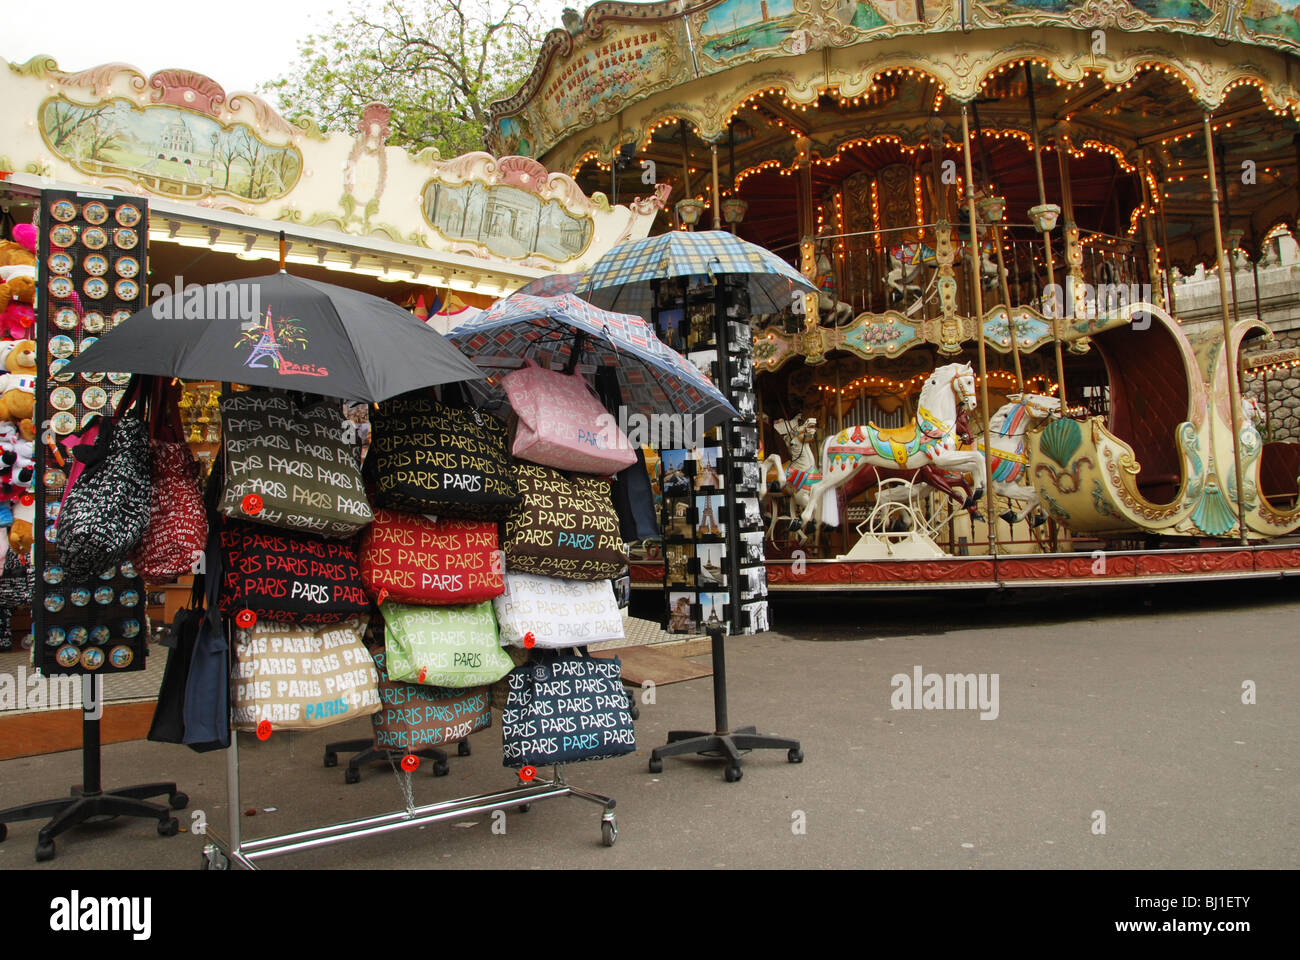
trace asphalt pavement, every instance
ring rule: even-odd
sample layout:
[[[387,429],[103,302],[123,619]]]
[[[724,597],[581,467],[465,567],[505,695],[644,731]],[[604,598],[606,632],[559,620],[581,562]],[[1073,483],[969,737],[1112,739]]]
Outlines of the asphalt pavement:
[[[641,707],[636,755],[568,767],[569,782],[616,798],[619,836],[613,848],[601,845],[600,807],[571,797],[538,802],[526,813],[485,814],[266,860],[266,869],[319,868],[1053,868],[1296,868],[1300,863],[1300,591],[1286,581],[1055,595],[1032,603],[973,595],[916,595],[896,600],[840,595],[774,601],[774,633],[730,640],[728,650],[731,724],[801,739],[806,760],[788,764],[785,751],[749,755],[740,782],[724,783],[721,764],[704,759],[666,760],[661,774],[647,773],[647,756],[674,729],[712,725],[712,687],[709,678],[662,686]],[[364,719],[315,733],[240,739],[245,836],[259,836],[396,810],[404,803],[396,774],[385,765],[369,767],[355,786],[321,763],[324,742],[366,735]],[[159,838],[152,822],[120,820],[62,835],[54,862],[33,864],[36,823],[13,823],[0,850],[0,869],[197,868],[204,838],[192,832]],[[191,799],[182,825],[226,823],[224,756],[135,741],[103,748],[106,786],[174,778]],[[432,778],[427,765],[413,776],[414,801],[421,804],[509,787],[515,776],[501,766],[497,726],[471,738],[472,757],[451,756],[449,776]],[[65,792],[80,776],[80,754],[70,753],[0,762],[0,807]]]

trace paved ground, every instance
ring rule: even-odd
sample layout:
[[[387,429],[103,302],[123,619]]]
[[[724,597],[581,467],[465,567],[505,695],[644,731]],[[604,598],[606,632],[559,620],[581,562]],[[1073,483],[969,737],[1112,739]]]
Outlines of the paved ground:
[[[778,602],[774,618],[783,632],[733,641],[728,648],[733,722],[802,738],[807,762],[790,766],[782,753],[752,756],[740,783],[724,783],[719,766],[703,761],[667,761],[662,775],[646,774],[646,755],[672,728],[710,724],[712,697],[709,679],[662,687],[637,724],[639,755],[570,768],[571,781],[617,797],[620,837],[613,849],[599,845],[599,808],[572,798],[537,803],[528,814],[508,813],[505,834],[493,834],[488,816],[373,838],[267,862],[269,868],[314,867],[921,867],[1294,868],[1300,865],[1300,596],[1291,584],[1054,596],[1047,605],[992,604],[979,598],[912,598],[903,606],[862,597]],[[344,786],[341,770],[320,767],[322,743],[367,729],[364,721],[313,735],[278,735],[266,743],[243,741],[243,805],[260,811],[243,822],[251,836],[397,809],[402,802],[393,772],[376,766],[356,786]],[[192,834],[160,839],[148,822],[117,822],[60,837],[58,859],[40,869],[197,866],[201,840]],[[110,785],[173,777],[214,824],[225,821],[223,757],[141,742],[105,748],[105,779]],[[983,721],[971,710],[891,710],[891,678],[917,666],[926,672],[998,674],[998,717]],[[498,735],[494,729],[473,738],[474,756],[452,759],[449,777],[415,776],[416,801],[423,803],[500,788],[513,779],[500,765]],[[79,777],[79,753],[0,762],[0,806],[62,792]],[[31,868],[36,824],[13,824],[0,852],[0,868]],[[1242,704],[1243,681],[1257,684],[1257,704]],[[1105,812],[1105,835],[1094,835],[1095,811]]]

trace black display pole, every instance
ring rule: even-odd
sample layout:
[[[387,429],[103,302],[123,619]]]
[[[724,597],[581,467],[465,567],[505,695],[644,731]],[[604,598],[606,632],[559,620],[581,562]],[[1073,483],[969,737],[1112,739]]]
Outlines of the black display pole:
[[[758,734],[754,726],[729,729],[725,656],[725,621],[730,620],[733,629],[741,629],[744,614],[741,605],[740,568],[740,542],[738,520],[737,474],[733,451],[733,431],[743,421],[730,419],[720,427],[725,483],[724,488],[728,551],[727,566],[731,603],[723,624],[709,628],[712,654],[715,729],[712,733],[700,731],[669,731],[667,744],[652,751],[648,766],[650,773],[662,772],[662,758],[694,754],[725,759],[724,779],[728,782],[738,782],[743,776],[741,765],[742,753],[757,749],[786,749],[788,762],[801,763],[804,757],[799,740]],[[724,277],[715,277],[714,339],[717,346],[719,390],[734,405]],[[684,295],[683,310],[689,316],[689,306]]]
[[[171,837],[179,831],[179,821],[171,815],[171,809],[184,809],[189,799],[173,782],[141,784],[104,792],[101,781],[101,745],[100,722],[103,706],[103,674],[82,674],[83,742],[83,783],[70,789],[69,796],[45,800],[0,810],[0,843],[7,837],[7,823],[52,818],[38,833],[35,854],[36,862],[52,860],[55,855],[54,838],[73,827],[87,822],[122,816],[157,819],[158,834]],[[48,206],[51,195],[42,190],[38,258],[38,277],[34,332],[37,343],[37,369],[44,372],[36,378],[36,410],[48,417],[49,361],[48,357],[50,302],[45,281],[50,248]],[[48,452],[45,433],[46,421],[35,447],[34,537],[33,644],[44,644],[43,614],[46,550],[45,528],[47,524],[45,486]],[[114,196],[85,191],[67,195],[79,200],[85,195],[110,202]],[[147,802],[145,798],[167,795],[170,807]],[[139,233],[147,236],[148,218],[146,214]]]

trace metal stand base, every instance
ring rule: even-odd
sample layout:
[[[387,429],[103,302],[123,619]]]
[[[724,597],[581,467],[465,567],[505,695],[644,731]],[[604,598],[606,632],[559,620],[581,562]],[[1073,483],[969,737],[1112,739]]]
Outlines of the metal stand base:
[[[0,811],[0,842],[7,836],[6,822],[53,818],[38,833],[35,858],[38,862],[52,860],[55,855],[54,838],[73,827],[92,821],[122,816],[157,819],[158,833],[163,836],[174,836],[179,830],[179,821],[171,815],[171,811],[182,809],[188,804],[188,797],[178,791],[175,783],[153,783],[127,787],[105,792],[86,792],[80,787],[73,787],[70,796],[21,805]],[[164,795],[168,796],[169,807],[147,802],[145,798]]]
[[[430,747],[408,752],[375,749],[371,739],[357,739],[326,744],[322,765],[328,768],[338,766],[338,753],[357,752],[348,762],[344,777],[345,783],[354,784],[360,782],[360,768],[364,765],[385,761],[395,762],[405,755],[412,755],[433,761],[431,774],[436,777],[446,776],[449,772],[448,754],[440,749]],[[457,753],[462,757],[472,755],[468,741],[459,741]]]
[[[804,758],[800,742],[793,739],[758,734],[755,727],[742,727],[733,731],[728,728],[726,688],[725,641],[722,630],[710,630],[714,676],[715,731],[711,733],[700,731],[670,731],[667,744],[652,751],[648,765],[649,773],[661,773],[663,768],[662,759],[666,757],[695,754],[727,761],[724,777],[727,782],[736,782],[742,778],[741,755],[755,749],[786,749],[789,763],[801,763]]]
[[[565,783],[562,770],[557,768],[552,780],[539,778],[509,790],[440,802],[367,818],[344,822],[283,835],[257,839],[233,844],[224,840],[209,827],[203,855],[202,869],[228,869],[231,861],[248,869],[256,869],[258,860],[318,847],[510,807],[526,812],[533,801],[563,796],[573,796],[602,806],[601,827],[603,845],[612,846],[618,837],[614,799],[574,788]]]

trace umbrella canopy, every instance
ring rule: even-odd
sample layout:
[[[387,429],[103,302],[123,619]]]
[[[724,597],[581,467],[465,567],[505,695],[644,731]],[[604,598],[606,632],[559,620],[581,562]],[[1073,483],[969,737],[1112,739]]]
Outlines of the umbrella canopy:
[[[652,305],[651,281],[680,277],[706,277],[728,274],[747,276],[751,313],[777,313],[791,306],[794,292],[817,293],[816,287],[794,268],[772,253],[724,231],[670,231],[661,235],[618,245],[600,258],[587,272],[581,295],[598,306],[648,316]]]
[[[524,295],[544,297],[559,296],[565,294],[581,294],[579,289],[586,277],[586,273],[555,273],[529,281],[515,291],[515,295]]]
[[[482,316],[457,327],[447,338],[471,356],[502,356],[520,358],[541,353],[551,357],[553,369],[571,360],[576,349],[581,360],[615,368],[624,405],[643,416],[671,413],[702,416],[704,430],[739,415],[708,378],[676,352],[662,343],[645,321],[638,317],[604,311],[569,294],[545,299],[517,293],[498,302]],[[490,382],[471,383],[471,388],[493,402],[501,402],[500,387]]]
[[[435,330],[393,303],[364,293],[279,272],[274,275],[189,288],[133,314],[63,368],[70,373],[117,371],[189,379],[218,380],[375,402],[430,385],[483,378],[481,372]]]

